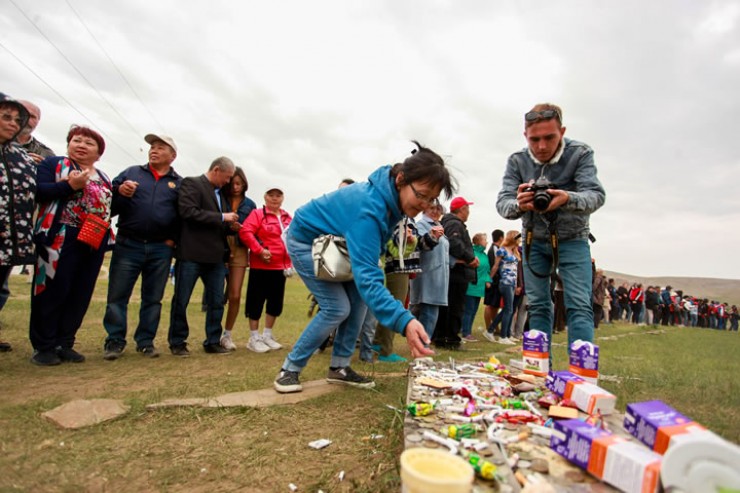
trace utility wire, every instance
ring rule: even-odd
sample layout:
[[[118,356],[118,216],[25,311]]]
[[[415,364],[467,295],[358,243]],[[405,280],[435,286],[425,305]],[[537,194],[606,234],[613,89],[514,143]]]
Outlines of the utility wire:
[[[123,80],[151,117],[158,126],[167,133],[169,133],[144,102],[138,94],[120,69],[92,32],[84,21],[68,0],[65,0],[70,9],[100,49],[105,55]]]
[[[139,138],[143,134],[130,123],[115,107],[95,86],[72,62],[61,50],[37,25],[21,8],[14,0],[9,0],[35,28],[58,52],[69,64],[85,81],[132,130]]]
[[[49,88],[66,103],[94,127],[101,129],[100,132],[107,140],[112,142],[117,146],[125,153],[135,161],[141,159],[132,155],[129,151],[110,136],[103,131],[99,125],[95,124],[95,122],[80,110],[71,102],[67,99],[55,88],[45,80],[42,76],[37,73],[12,51],[0,41],[0,46],[5,50],[30,72]]]

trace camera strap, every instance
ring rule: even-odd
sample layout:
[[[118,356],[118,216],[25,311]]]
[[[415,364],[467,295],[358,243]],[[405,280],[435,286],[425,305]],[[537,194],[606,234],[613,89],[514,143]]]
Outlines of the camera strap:
[[[552,227],[552,223],[548,223],[549,240],[552,250],[552,263],[550,271],[544,274],[536,271],[531,267],[530,258],[530,252],[533,239],[533,228],[531,227],[525,231],[525,241],[524,252],[527,263],[527,267],[533,275],[539,278],[549,278],[551,275],[556,273],[559,265],[559,260],[558,237],[556,230]]]

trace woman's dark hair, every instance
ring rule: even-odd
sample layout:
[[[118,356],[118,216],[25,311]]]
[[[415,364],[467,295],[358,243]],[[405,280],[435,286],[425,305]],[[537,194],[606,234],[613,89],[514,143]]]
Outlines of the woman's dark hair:
[[[235,167],[234,174],[229,183],[223,187],[224,189],[224,197],[231,197],[232,193],[232,184],[234,178],[239,177],[244,183],[244,187],[242,191],[242,198],[244,198],[248,189],[248,181],[246,177],[245,173],[242,168],[237,166]]]
[[[434,186],[439,186],[446,199],[448,199],[455,193],[457,186],[454,179],[445,165],[444,160],[436,153],[430,149],[423,146],[418,142],[414,140],[413,142],[417,147],[408,158],[401,163],[394,164],[391,171],[391,176],[395,178],[399,173],[403,173],[402,186],[415,182],[427,183]]]
[[[105,142],[102,136],[97,132],[87,127],[81,126],[73,125],[70,129],[67,136],[67,144],[69,144],[73,137],[79,135],[90,138],[96,142],[98,147],[98,152],[101,157],[105,150]]]

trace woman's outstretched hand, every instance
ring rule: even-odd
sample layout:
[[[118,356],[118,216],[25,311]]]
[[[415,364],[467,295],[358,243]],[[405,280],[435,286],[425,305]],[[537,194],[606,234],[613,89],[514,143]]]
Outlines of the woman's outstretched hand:
[[[412,358],[416,358],[434,355],[434,351],[429,348],[430,340],[422,324],[418,320],[414,319],[407,324],[405,331],[405,336],[410,349]]]

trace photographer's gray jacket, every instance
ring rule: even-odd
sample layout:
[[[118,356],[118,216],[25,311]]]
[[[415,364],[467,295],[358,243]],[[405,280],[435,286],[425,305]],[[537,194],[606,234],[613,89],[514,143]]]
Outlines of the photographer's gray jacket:
[[[605,203],[605,191],[597,176],[597,171],[593,157],[593,151],[587,144],[564,138],[564,151],[556,162],[543,164],[533,161],[527,147],[509,156],[502,186],[497,199],[497,210],[502,217],[513,220],[521,217],[523,221],[523,230],[533,228],[535,240],[546,240],[548,236],[546,222],[540,213],[524,213],[519,207],[516,199],[518,185],[534,180],[543,175],[559,189],[566,190],[570,197],[567,203],[558,209],[554,221],[559,239],[563,241],[574,239],[587,239],[589,234],[589,216]]]

